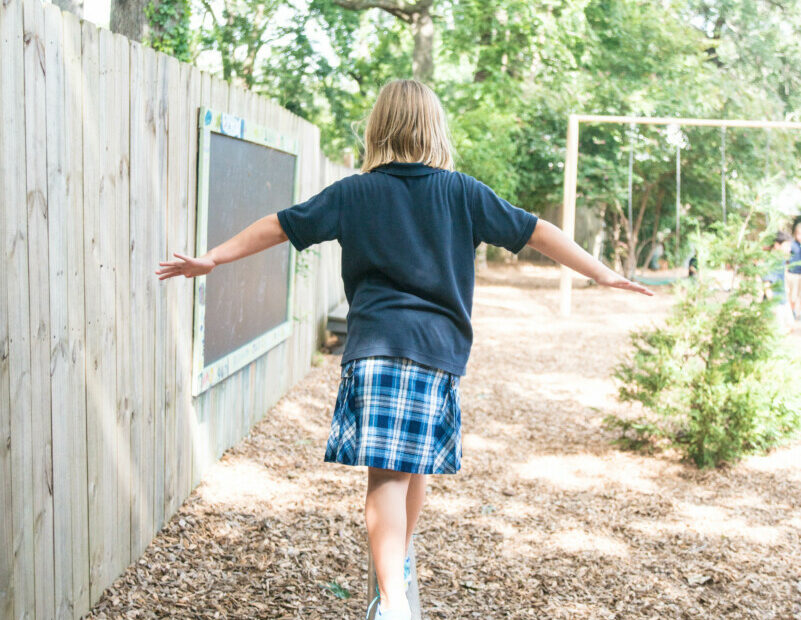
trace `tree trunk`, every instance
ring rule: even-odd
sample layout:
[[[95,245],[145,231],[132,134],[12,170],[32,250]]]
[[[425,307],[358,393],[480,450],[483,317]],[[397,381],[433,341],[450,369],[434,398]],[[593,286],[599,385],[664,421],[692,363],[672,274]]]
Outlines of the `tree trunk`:
[[[612,237],[613,241],[613,270],[619,273],[622,269],[622,263],[620,255],[621,245],[620,239],[621,225],[621,219],[616,212],[613,216]]]
[[[661,188],[658,197],[654,217],[654,224],[650,241],[651,248],[643,264],[647,266],[651,264],[650,263],[656,250],[660,219],[663,204],[664,192],[665,194],[664,188]]]
[[[112,0],[111,4],[110,21],[110,29],[114,32],[120,33],[130,39],[141,42],[150,34],[150,25],[145,14],[145,7],[149,4],[150,0]]]
[[[84,4],[83,0],[53,0],[53,4],[59,7],[61,10],[70,12],[74,14],[80,18],[83,18],[83,12]]]
[[[405,0],[333,0],[336,5],[349,10],[367,10],[373,8],[379,8],[409,24],[413,33],[414,46],[412,58],[413,78],[428,83],[432,80],[434,72],[433,47],[435,30],[431,10],[433,0],[420,0],[410,3]]]
[[[600,225],[593,239],[592,250],[592,255],[595,259],[600,261],[605,233],[604,226],[605,219],[606,205],[602,205],[600,215]]]
[[[412,15],[411,25],[414,41],[414,46],[412,62],[413,72],[413,77],[421,82],[430,83],[433,78],[434,70],[433,52],[434,36],[434,25],[429,6],[425,6],[421,11]]]

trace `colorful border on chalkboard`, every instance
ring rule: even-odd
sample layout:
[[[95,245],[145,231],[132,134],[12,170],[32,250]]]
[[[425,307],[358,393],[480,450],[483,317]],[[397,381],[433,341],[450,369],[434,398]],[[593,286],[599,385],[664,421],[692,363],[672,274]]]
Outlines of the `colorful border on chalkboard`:
[[[226,135],[259,144],[294,155],[293,204],[298,202],[300,186],[299,175],[300,150],[298,140],[267,127],[252,123],[243,118],[206,108],[199,107],[199,118],[196,256],[207,253],[208,203],[208,189],[211,133]],[[290,243],[287,295],[287,320],[208,366],[204,363],[205,305],[206,276],[195,277],[195,283],[192,396],[197,396],[261,356],[290,336],[293,329],[293,309],[296,250]]]

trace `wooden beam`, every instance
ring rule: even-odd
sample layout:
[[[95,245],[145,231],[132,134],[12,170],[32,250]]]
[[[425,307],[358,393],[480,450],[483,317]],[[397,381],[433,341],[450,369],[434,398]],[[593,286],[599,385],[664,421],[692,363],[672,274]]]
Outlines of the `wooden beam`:
[[[757,120],[721,119],[680,118],[660,117],[613,116],[607,115],[574,115],[578,122],[609,123],[629,123],[663,125],[671,125],[729,127],[756,128],[801,129],[801,122]]]

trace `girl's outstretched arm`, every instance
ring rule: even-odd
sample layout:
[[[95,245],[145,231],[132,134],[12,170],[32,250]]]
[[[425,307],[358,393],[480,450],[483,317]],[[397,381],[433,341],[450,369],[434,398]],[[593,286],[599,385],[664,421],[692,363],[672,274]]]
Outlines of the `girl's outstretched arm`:
[[[276,214],[270,214],[256,221],[240,232],[226,241],[213,248],[200,257],[194,258],[174,252],[178,260],[158,263],[164,268],[155,272],[160,280],[176,276],[183,275],[188,278],[206,274],[219,264],[231,262],[269,248],[288,239],[280,225]]]
[[[655,294],[645,287],[629,280],[618,274],[593,257],[567,236],[557,227],[543,219],[538,219],[535,229],[526,245],[531,247],[560,263],[594,280],[601,285],[629,290],[647,295]]]

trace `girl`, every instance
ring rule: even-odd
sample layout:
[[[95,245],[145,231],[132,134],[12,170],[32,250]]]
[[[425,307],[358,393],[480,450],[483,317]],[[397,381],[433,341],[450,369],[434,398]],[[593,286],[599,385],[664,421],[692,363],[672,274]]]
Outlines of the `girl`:
[[[341,362],[341,378],[324,461],[368,467],[365,520],[379,588],[375,618],[407,620],[412,615],[405,594],[405,557],[425,496],[426,474],[455,474],[461,467],[461,418],[458,380],[464,375],[472,341],[471,315],[474,279],[475,248],[483,241],[518,253],[526,244],[601,284],[651,295],[649,290],[616,274],[585,252],[556,227],[497,196],[491,188],[467,174],[455,171],[445,114],[436,94],[416,80],[395,80],[383,86],[365,126],[363,172],[339,180],[306,201],[261,219],[197,259],[175,253],[178,260],[161,263],[160,279],[181,275],[192,277],[208,273],[214,268],[288,240],[300,251],[321,241],[337,239],[342,249],[342,275],[349,308],[347,341]]]

